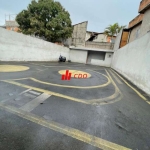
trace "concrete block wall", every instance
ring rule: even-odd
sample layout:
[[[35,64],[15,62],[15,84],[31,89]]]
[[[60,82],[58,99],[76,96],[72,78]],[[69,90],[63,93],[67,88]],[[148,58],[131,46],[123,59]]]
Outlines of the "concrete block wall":
[[[123,47],[123,48],[116,50],[115,51],[113,58],[111,67],[120,73],[141,89],[147,93],[150,94],[150,41],[150,32],[132,42]]]
[[[86,34],[87,26],[88,22],[86,21],[87,22],[83,22],[76,25],[74,25],[74,28],[72,36],[72,45],[75,46],[83,46],[84,47],[85,46],[85,42]]]
[[[58,61],[58,59],[60,54],[64,56],[68,59],[69,59],[69,48],[68,48],[61,46],[48,42],[36,38],[21,34],[22,33],[17,33],[13,31],[9,31],[5,29],[1,28],[0,29],[0,61]]]

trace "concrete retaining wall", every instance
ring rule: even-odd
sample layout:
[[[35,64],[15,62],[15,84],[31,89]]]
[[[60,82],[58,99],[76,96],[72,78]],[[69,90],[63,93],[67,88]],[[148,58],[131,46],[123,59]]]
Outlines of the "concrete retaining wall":
[[[112,62],[112,68],[113,68],[124,76],[141,89],[147,93],[150,94],[150,41],[150,33],[147,33],[142,37],[130,43],[122,48],[115,51]]]
[[[68,48],[61,46],[48,42],[35,38],[11,31],[5,30],[7,29],[0,28],[0,61],[58,61],[58,60],[60,54],[68,58],[69,58],[69,48]]]

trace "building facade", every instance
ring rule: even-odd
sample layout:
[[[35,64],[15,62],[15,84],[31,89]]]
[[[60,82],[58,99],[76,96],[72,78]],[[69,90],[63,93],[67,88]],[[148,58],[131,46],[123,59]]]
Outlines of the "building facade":
[[[132,42],[137,39],[143,36],[148,32],[150,31],[150,0],[143,0],[140,2],[139,11],[138,10],[139,14],[139,15],[135,17],[132,21],[129,22],[129,24],[128,28],[123,30],[122,32],[122,36],[121,36],[119,48],[120,48],[131,42]],[[123,35],[127,34],[126,35],[126,36]]]
[[[110,37],[104,34],[104,32],[100,33],[96,32],[88,31],[86,33],[86,39],[84,40],[88,41],[99,42],[114,43],[116,36]]]
[[[13,31],[18,32],[19,28],[19,26],[17,22],[15,21],[5,21],[5,27],[8,31],[9,30]]]
[[[73,29],[72,38],[71,45],[76,46],[83,46],[84,48],[85,44],[85,41],[87,28],[88,22],[86,21],[84,22],[82,22],[78,24],[73,25]]]
[[[85,47],[92,48],[105,49],[109,49],[107,50],[113,49],[114,44],[116,36],[112,37],[110,37],[106,35],[102,32],[102,33],[87,31],[86,33],[86,37],[85,42],[86,40],[85,45]]]

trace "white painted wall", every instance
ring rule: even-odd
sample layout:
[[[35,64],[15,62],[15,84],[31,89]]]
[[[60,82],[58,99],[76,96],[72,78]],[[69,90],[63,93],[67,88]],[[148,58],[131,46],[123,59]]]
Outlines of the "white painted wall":
[[[111,62],[113,57],[113,52],[108,52],[104,50],[105,51],[101,51],[95,50],[95,51],[91,49],[92,50],[88,49],[86,51],[86,48],[82,49],[84,48],[70,48],[70,58],[71,62],[75,62],[82,63],[86,64],[86,63],[94,65],[103,66],[109,67],[111,66]],[[105,59],[104,60],[100,60],[101,58],[102,52],[104,53],[106,52],[105,56],[104,54]],[[90,51],[89,53],[92,53],[93,55],[88,56],[88,50],[89,51]],[[98,55],[99,53],[99,57]]]
[[[123,30],[123,28],[117,36],[115,40],[114,49],[115,50],[119,49],[120,45],[120,43],[122,36]]]
[[[48,42],[35,38],[11,31],[5,30],[7,29],[0,28],[0,61],[58,61],[58,59],[60,54],[68,59],[69,57],[69,48],[68,48],[61,46]]]
[[[91,59],[91,64],[94,65],[102,66],[109,67],[111,66],[112,56],[113,58],[113,53],[106,53],[105,58],[105,60],[103,60]]]
[[[150,33],[147,33],[142,37],[130,43],[122,48],[115,51],[114,56],[112,62],[112,67],[124,76],[141,89],[147,93],[150,94]]]
[[[70,49],[70,58],[71,62],[75,62],[82,63],[86,64],[87,56],[87,51],[83,50],[76,50]]]

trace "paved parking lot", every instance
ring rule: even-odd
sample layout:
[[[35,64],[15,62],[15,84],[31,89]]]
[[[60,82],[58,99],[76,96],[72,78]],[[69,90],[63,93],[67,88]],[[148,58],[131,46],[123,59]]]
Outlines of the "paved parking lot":
[[[33,62],[15,62],[11,63],[5,62],[1,62],[0,65],[0,149],[7,150],[9,149],[14,150],[71,150],[96,150],[100,149],[109,150],[126,150],[130,149],[139,150],[150,150],[150,98],[144,93],[111,69],[102,67],[72,63],[65,63]],[[88,78],[80,79],[71,77],[71,80],[61,80],[63,73],[67,70],[73,73],[81,73],[88,74]]]

